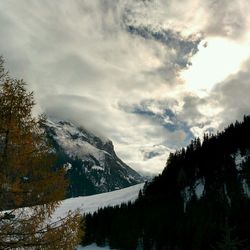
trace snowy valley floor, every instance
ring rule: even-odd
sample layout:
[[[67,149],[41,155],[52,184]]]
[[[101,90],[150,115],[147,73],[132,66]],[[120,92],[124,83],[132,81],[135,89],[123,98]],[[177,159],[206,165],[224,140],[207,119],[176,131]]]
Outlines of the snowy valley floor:
[[[136,185],[130,187],[115,191],[90,196],[86,196],[68,199],[64,200],[55,212],[52,219],[56,220],[62,218],[70,211],[75,212],[73,211],[79,210],[80,214],[93,213],[100,208],[108,206],[113,206],[118,205],[122,203],[126,203],[130,201],[132,202],[135,201],[139,194],[139,190],[143,188],[144,183]],[[108,250],[108,247],[100,248],[93,244],[85,247],[79,246],[76,250]]]
[[[63,201],[59,207],[58,207],[53,216],[55,219],[64,217],[69,211],[74,211],[79,210],[81,214],[92,213],[96,211],[100,208],[108,206],[113,206],[118,205],[122,203],[126,203],[130,201],[135,201],[138,196],[139,192],[139,190],[143,188],[144,183],[142,183],[130,187],[115,191],[100,194],[88,196],[82,196],[80,197],[67,199]]]
[[[110,250],[110,248],[108,247],[99,247],[95,244],[91,244],[91,245],[85,247],[81,246],[79,246],[78,245],[77,250]]]

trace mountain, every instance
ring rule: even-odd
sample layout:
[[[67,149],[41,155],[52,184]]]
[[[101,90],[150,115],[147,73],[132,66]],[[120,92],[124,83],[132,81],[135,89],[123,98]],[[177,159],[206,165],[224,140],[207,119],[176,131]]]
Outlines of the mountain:
[[[250,116],[244,117],[244,121],[232,124],[223,131],[215,135],[204,135],[203,142],[198,138],[192,141],[187,147],[170,154],[166,166],[161,175],[155,178],[153,182],[149,184],[144,193],[149,196],[156,194],[169,197],[178,196],[182,197],[184,210],[185,211],[186,205],[194,199],[198,200],[202,198],[212,199],[217,199],[231,206],[233,201],[242,197],[250,198]]]
[[[74,197],[84,195],[88,195],[111,191],[123,188],[143,182],[143,178],[120,159],[116,155],[112,141],[106,138],[96,135],[82,127],[76,127],[73,123],[65,121],[54,121],[48,120],[44,127],[55,151],[56,158],[55,167],[59,167],[63,166],[66,169],[70,184],[67,197]]]
[[[125,205],[118,208],[110,207],[103,210],[96,214],[86,216],[86,233],[83,244],[91,244],[95,241],[97,245],[104,245],[107,241],[111,248],[134,250],[138,249],[159,250],[166,249],[199,250],[248,249],[250,245],[250,218],[249,214],[250,208],[250,116],[245,116],[242,122],[237,121],[229,126],[223,131],[214,135],[204,135],[203,139],[195,138],[188,146],[170,154],[165,168],[161,174],[145,185],[143,192],[140,192],[138,199],[131,205]],[[104,225],[97,227],[93,225]],[[123,235],[127,235],[125,240]]]

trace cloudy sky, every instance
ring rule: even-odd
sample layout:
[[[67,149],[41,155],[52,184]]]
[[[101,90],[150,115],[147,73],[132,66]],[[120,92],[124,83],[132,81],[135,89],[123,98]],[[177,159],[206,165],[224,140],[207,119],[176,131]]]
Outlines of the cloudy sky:
[[[12,76],[25,79],[30,89],[34,90],[37,104],[36,112],[45,112],[51,117],[63,120],[71,120],[111,139],[119,156],[132,167],[141,172],[148,173],[158,173],[163,169],[169,152],[187,144],[193,138],[209,131],[217,131],[236,119],[242,119],[243,114],[250,114],[250,4],[249,0],[74,0],[0,0],[0,54],[5,57],[6,65]]]

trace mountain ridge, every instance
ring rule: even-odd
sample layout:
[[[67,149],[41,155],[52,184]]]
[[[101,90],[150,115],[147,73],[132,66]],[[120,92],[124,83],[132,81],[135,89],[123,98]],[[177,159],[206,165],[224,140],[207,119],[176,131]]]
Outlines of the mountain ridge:
[[[126,164],[116,155],[112,141],[104,137],[98,136],[83,127],[79,127],[68,121],[54,121],[50,119],[44,124],[44,128],[53,147],[56,157],[55,168],[62,166],[65,168],[70,183],[67,197],[73,197],[85,195],[90,195],[105,192],[112,191],[134,185],[143,182],[143,177],[139,175],[136,171],[131,168]]]

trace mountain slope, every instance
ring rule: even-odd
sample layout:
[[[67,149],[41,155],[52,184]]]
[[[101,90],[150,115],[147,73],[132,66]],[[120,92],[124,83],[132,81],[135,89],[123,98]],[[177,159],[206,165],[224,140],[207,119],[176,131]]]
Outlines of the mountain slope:
[[[93,195],[89,196],[85,196],[63,200],[59,207],[56,210],[53,215],[53,218],[56,220],[63,217],[70,211],[74,212],[78,210],[82,215],[89,213],[95,213],[98,209],[103,208],[108,206],[112,206],[121,205],[122,203],[126,203],[135,201],[138,197],[139,192],[143,187],[145,183],[141,183],[133,186],[118,190],[110,192]]]
[[[114,150],[113,143],[109,140],[95,135],[86,129],[77,127],[70,122],[61,121],[55,122],[48,120],[45,126],[48,136],[51,140],[56,154],[56,167],[64,166],[67,171],[67,175],[70,181],[70,185],[67,197],[74,197],[82,195],[88,195],[111,191],[137,184],[143,181],[142,177],[135,171],[118,158]]]
[[[250,117],[245,117],[242,123],[237,122],[231,125],[222,132],[215,135],[209,136],[205,135],[202,144],[200,139],[193,140],[188,147],[180,150],[175,153],[170,154],[167,165],[162,174],[157,177],[145,190],[145,194],[150,196],[155,194],[172,197],[174,195],[181,196],[185,206],[186,202],[196,199],[204,198],[213,199],[224,201],[229,205],[232,200],[242,197],[250,198],[249,194],[250,182]],[[175,194],[173,192],[174,188]]]

